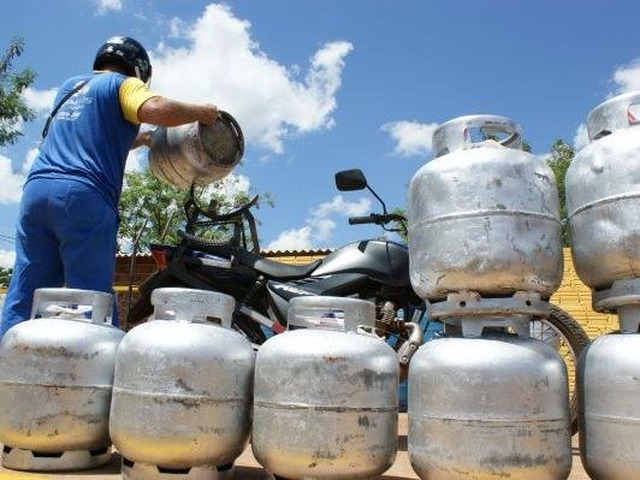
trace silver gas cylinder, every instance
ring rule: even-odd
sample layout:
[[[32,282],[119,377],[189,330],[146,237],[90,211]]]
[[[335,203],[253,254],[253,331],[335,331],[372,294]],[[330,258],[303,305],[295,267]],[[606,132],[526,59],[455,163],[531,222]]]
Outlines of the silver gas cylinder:
[[[586,121],[590,143],[576,154],[566,173],[566,195],[573,261],[578,275],[585,284],[596,290],[608,289],[616,280],[640,277],[640,224],[638,220],[640,213],[640,169],[638,165],[640,152],[640,91],[627,93],[610,99],[591,110]]]
[[[267,471],[281,477],[295,479],[363,479],[381,474],[391,466],[395,458],[397,447],[398,384],[399,370],[396,354],[383,340],[367,333],[375,323],[375,305],[364,300],[333,297],[296,297],[291,302],[288,317],[288,331],[267,340],[257,352],[252,447],[254,456]]]
[[[111,460],[111,443],[108,430],[109,414],[116,350],[125,333],[111,324],[112,295],[100,292],[62,288],[36,290],[34,296],[32,318],[10,328],[3,337],[0,346],[0,442],[4,443],[3,458],[4,467],[17,470],[50,471],[77,470],[97,467]]]
[[[229,113],[221,111],[219,120],[210,125],[205,125],[198,122],[174,127],[159,127],[153,132],[149,154],[149,165],[153,174],[159,178],[178,187],[187,188],[193,184],[206,185],[225,178],[240,161],[244,152],[244,139],[239,124]]]
[[[563,268],[558,194],[554,174],[545,161],[521,149],[521,128],[513,121],[504,117],[489,115],[472,115],[454,119],[441,125],[433,134],[434,158],[419,169],[411,180],[408,193],[409,247],[411,285],[422,298],[435,299],[445,298],[448,293],[466,290],[476,291],[485,296],[499,296],[520,291],[534,291],[547,298],[561,283]]]
[[[640,315],[640,305],[635,305],[621,308],[621,328],[619,333],[602,335],[593,341],[582,354],[579,360],[577,380],[580,391],[580,452],[583,465],[590,478],[607,480],[640,478],[640,455],[638,455],[638,440],[640,440],[640,383],[638,382],[640,341],[638,330]]]
[[[483,333],[479,337],[439,337],[423,344],[412,359],[409,372],[408,427],[408,451],[412,466],[421,479],[437,480],[518,478],[522,480],[567,479],[571,469],[570,418],[568,402],[567,372],[563,360],[554,348],[538,340],[505,333]],[[512,317],[505,320],[505,325],[512,321],[521,335],[528,331],[528,319]],[[476,329],[485,320],[473,319]]]
[[[122,478],[156,480],[166,478],[214,480],[232,475],[231,466],[247,445],[251,431],[254,352],[249,341],[230,327],[235,304],[233,297],[216,292],[178,288],[163,288],[153,291],[151,300],[154,307],[153,319],[131,329],[122,341],[117,355],[110,423],[110,432],[114,444],[123,457]]]

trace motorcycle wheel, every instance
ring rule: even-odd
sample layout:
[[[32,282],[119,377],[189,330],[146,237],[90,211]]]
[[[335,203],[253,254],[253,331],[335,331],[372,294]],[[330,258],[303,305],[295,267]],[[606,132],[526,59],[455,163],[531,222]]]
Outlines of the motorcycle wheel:
[[[578,390],[576,386],[576,378],[578,358],[585,347],[590,343],[590,339],[580,324],[569,314],[558,306],[551,304],[551,311],[549,316],[545,318],[533,318],[530,323],[531,336],[556,348],[566,365],[569,379],[569,403],[571,419],[571,434],[574,435],[578,430]]]
[[[154,274],[146,280],[139,288],[138,293],[138,297],[129,310],[127,315],[126,322],[123,327],[125,331],[127,331],[139,324],[143,323],[153,314],[153,307],[151,303],[151,293],[155,288],[166,287],[175,287],[182,286],[175,282],[171,282],[163,272],[159,271]]]

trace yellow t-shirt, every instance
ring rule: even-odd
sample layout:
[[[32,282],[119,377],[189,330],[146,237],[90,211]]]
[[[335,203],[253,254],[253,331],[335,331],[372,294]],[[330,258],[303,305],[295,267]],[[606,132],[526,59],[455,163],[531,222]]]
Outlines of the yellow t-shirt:
[[[119,96],[120,102],[125,118],[129,121],[137,124],[141,123],[138,118],[137,113],[142,104],[151,98],[159,95],[151,91],[146,84],[136,77],[128,77],[121,85],[119,91]]]

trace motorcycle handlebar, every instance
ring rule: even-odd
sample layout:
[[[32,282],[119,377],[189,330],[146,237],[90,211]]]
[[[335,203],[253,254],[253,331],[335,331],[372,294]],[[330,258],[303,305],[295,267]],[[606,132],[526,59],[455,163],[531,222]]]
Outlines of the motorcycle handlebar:
[[[384,225],[393,221],[405,222],[404,216],[397,214],[391,214],[371,214],[367,216],[349,217],[348,221],[350,225],[363,224],[373,223],[375,224]]]
[[[371,216],[364,216],[360,217],[349,217],[348,221],[350,225],[373,223],[375,223],[374,222]]]

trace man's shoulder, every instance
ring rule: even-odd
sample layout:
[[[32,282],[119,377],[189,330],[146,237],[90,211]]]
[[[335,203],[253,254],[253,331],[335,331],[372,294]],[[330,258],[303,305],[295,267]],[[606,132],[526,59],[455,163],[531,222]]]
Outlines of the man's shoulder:
[[[80,74],[82,75],[77,75],[70,77],[62,83],[61,87],[63,88],[68,87],[72,88],[76,85],[81,82],[83,82],[91,78],[93,74]]]
[[[122,83],[118,77],[114,77],[109,74],[97,74],[100,72],[93,72],[91,73],[81,74],[70,77],[62,83],[61,90],[66,90],[74,88],[81,83],[86,83],[90,80],[92,84],[115,82],[118,86],[121,82]],[[128,77],[122,76],[122,81]]]

